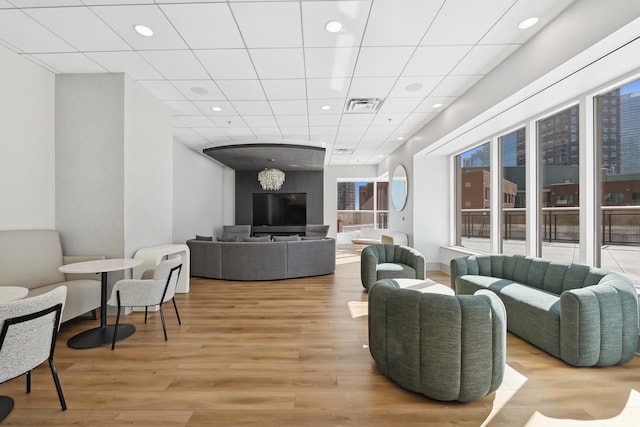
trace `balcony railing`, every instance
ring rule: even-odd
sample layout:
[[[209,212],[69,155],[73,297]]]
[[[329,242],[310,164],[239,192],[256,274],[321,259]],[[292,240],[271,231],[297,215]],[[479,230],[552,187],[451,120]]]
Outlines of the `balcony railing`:
[[[631,245],[640,245],[640,208],[635,206],[609,206],[601,208],[601,232],[602,244]],[[579,242],[579,208],[556,208],[543,208],[541,217],[543,234],[542,239],[548,242]],[[466,238],[473,237],[490,238],[490,213],[489,209],[462,209],[461,235]],[[503,239],[518,240],[526,240],[526,208],[505,208],[503,212]]]

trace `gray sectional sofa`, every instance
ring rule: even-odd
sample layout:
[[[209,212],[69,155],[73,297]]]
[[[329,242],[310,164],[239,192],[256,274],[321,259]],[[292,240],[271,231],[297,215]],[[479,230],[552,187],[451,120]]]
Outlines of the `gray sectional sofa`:
[[[330,238],[318,240],[285,241],[265,242],[226,242],[208,241],[192,239],[187,241],[191,256],[191,272],[193,276],[217,279],[250,281],[273,280],[332,274],[335,270],[335,240]]]
[[[507,312],[507,327],[509,331],[571,365],[578,366],[610,366],[626,363],[633,357],[638,341],[638,301],[635,286],[623,276],[597,268],[530,257],[502,255],[487,255],[462,257],[451,260],[451,285],[457,294],[472,294],[480,289],[488,289],[496,293],[503,301]]]

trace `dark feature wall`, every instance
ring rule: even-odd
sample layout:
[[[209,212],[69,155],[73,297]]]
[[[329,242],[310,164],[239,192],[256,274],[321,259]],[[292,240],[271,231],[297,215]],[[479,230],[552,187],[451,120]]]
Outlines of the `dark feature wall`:
[[[246,171],[236,171],[235,176],[235,187],[236,191],[235,200],[236,224],[252,224],[252,193],[306,193],[307,207],[307,224],[323,224],[323,171],[285,171],[285,181],[281,189],[277,191],[267,191],[262,189],[257,179],[258,170],[254,172]]]

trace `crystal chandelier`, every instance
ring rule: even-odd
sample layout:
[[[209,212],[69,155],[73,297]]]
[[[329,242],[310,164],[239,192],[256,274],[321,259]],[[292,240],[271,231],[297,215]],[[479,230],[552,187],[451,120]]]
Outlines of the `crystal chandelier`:
[[[285,180],[285,173],[279,169],[271,168],[266,168],[258,173],[258,180],[264,190],[279,190],[284,182]]]

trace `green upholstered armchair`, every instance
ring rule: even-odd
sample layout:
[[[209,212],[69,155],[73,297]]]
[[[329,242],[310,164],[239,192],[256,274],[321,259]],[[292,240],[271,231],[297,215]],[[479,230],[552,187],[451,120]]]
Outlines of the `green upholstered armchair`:
[[[398,245],[381,244],[366,247],[361,254],[361,281],[364,288],[368,289],[372,284],[381,279],[394,278],[425,279],[425,257],[418,251],[410,247]]]

